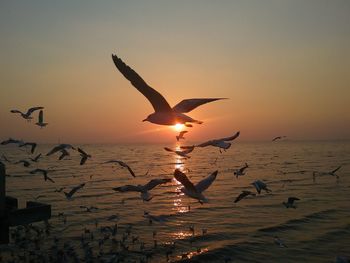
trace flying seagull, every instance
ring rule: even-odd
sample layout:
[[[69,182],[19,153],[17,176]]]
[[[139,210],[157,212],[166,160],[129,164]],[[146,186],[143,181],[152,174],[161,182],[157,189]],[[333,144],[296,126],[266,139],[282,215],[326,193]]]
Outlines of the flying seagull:
[[[272,141],[274,141],[279,140],[283,138],[286,138],[286,136],[278,136],[272,139]]]
[[[263,182],[261,180],[257,180],[252,183],[252,184],[256,189],[259,195],[261,192],[261,190],[265,190],[267,193],[272,191],[266,187],[268,186]]]
[[[77,191],[85,186],[85,183],[83,183],[75,187],[73,187],[71,191],[67,193],[68,192],[64,192],[65,195],[67,199],[71,199],[72,197]]]
[[[113,190],[120,192],[127,192],[129,191],[140,192],[142,200],[144,201],[149,201],[154,197],[148,192],[157,186],[161,184],[165,184],[166,183],[171,182],[171,179],[153,179],[144,185],[127,185],[113,188]]]
[[[104,163],[104,164],[111,163],[116,163],[125,168],[127,168],[130,173],[133,177],[136,177],[135,174],[131,168],[127,164],[122,161],[116,160],[110,160],[105,162]]]
[[[30,120],[32,119],[31,114],[32,116],[32,113],[38,110],[44,109],[44,107],[31,107],[33,108],[29,108],[26,113],[24,113],[16,109],[9,111],[12,113],[19,113],[22,117],[23,118],[29,121]]]
[[[38,122],[36,123],[35,124],[39,126],[41,128],[42,128],[48,125],[49,124],[44,122],[43,110],[40,110],[38,118]]]
[[[59,160],[61,160],[67,156],[69,156],[70,155],[68,151],[65,149],[63,149],[59,151],[61,154],[59,157]]]
[[[244,164],[246,165],[240,168],[235,171],[234,170],[234,175],[235,175],[237,179],[239,175],[240,176],[245,175],[245,171],[244,173],[245,169],[246,169],[248,168],[248,164],[246,163]]]
[[[24,142],[18,145],[20,147],[25,147],[30,146],[31,148],[31,154],[33,154],[37,146],[37,144],[33,142]]]
[[[53,183],[55,183],[53,179],[47,176],[48,172],[49,172],[48,170],[40,169],[39,168],[31,171],[30,170],[30,174],[32,174],[41,173],[44,177],[45,182],[46,181],[48,180],[52,182]]]
[[[29,167],[30,165],[31,164],[27,161],[25,160],[21,160],[16,162],[13,164],[18,164],[22,163],[24,167]]]
[[[299,198],[295,197],[289,197],[287,202],[283,202],[282,204],[287,208],[294,208],[295,210],[296,206],[294,205],[294,201],[299,200],[300,200]]]
[[[207,202],[208,202],[208,199],[202,194],[213,182],[216,178],[219,171],[215,171],[207,177],[199,182],[195,185],[187,178],[186,174],[182,173],[178,168],[174,172],[174,176],[176,180],[180,182],[184,187],[180,189],[183,193],[192,198],[197,199],[200,203]]]
[[[183,124],[194,123],[201,124],[202,122],[194,119],[184,114],[189,112],[193,110],[199,106],[213,101],[224,99],[225,98],[219,98],[187,99],[183,100],[175,106],[171,108],[169,104],[166,100],[161,94],[151,87],[131,68],[127,65],[116,55],[112,55],[112,58],[117,69],[122,73],[124,77],[130,81],[133,86],[147,98],[152,105],[155,112],[151,114],[145,119],[142,121],[148,121],[155,124],[164,125],[170,125]]]
[[[182,131],[179,133],[180,134],[176,136],[177,141],[179,141],[181,139],[185,139],[185,137],[183,135],[189,131]]]
[[[248,191],[244,190],[240,195],[238,195],[234,202],[235,203],[239,202],[241,200],[246,197],[250,195],[255,196],[256,194],[250,191]]]
[[[195,146],[182,146],[181,148],[185,149],[181,151],[179,150],[173,150],[167,147],[164,147],[165,150],[169,152],[172,152],[182,157],[186,158],[190,158],[191,157],[187,155],[193,151]]]
[[[56,146],[47,153],[46,156],[49,156],[59,151],[70,149],[76,150],[75,149],[72,145],[68,144],[60,144]]]
[[[81,157],[80,165],[83,165],[89,157],[90,159],[91,157],[92,156],[88,154],[80,148],[78,146],[78,152],[80,153]]]
[[[335,174],[342,166],[340,166],[335,169],[327,173],[333,176],[337,176],[335,177],[339,178],[339,176]]]
[[[231,145],[232,144],[227,141],[231,141],[239,137],[240,133],[239,130],[237,133],[232,136],[224,138],[218,139],[209,140],[209,141],[202,143],[198,145],[195,146],[198,147],[204,147],[211,146],[218,147],[218,148],[226,150],[226,149],[230,148]]]

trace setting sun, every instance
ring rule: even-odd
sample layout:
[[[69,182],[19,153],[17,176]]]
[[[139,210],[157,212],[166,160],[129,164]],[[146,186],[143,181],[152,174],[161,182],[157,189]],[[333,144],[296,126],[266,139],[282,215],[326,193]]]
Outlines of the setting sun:
[[[185,124],[178,124],[180,123],[177,124],[173,126],[174,130],[178,131],[179,132],[183,129],[184,125]]]

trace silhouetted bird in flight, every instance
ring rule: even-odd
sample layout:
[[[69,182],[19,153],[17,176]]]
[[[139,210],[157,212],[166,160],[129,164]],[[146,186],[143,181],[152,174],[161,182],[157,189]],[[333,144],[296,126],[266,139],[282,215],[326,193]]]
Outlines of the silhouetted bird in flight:
[[[80,165],[83,165],[89,157],[90,159],[91,157],[92,156],[88,154],[80,148],[78,146],[78,152],[80,153],[81,157]]]
[[[128,169],[129,173],[134,177],[136,177],[135,173],[133,171],[125,162],[117,160],[112,160],[104,162],[104,164],[113,163],[119,164],[121,166]]]
[[[166,183],[171,182],[171,179],[153,179],[144,185],[127,185],[113,188],[113,190],[120,192],[127,192],[129,191],[140,192],[142,200],[144,201],[149,201],[154,197],[148,192],[157,186],[161,184],[165,184]]]
[[[300,200],[299,198],[295,197],[289,197],[287,201],[288,202],[283,202],[282,204],[287,208],[294,208],[295,210],[296,206],[294,205],[294,201],[299,200]]]
[[[167,147],[164,147],[165,150],[169,152],[172,152],[182,157],[186,158],[190,158],[191,157],[187,155],[192,152],[194,150],[195,146],[184,146],[180,147],[185,150],[179,151],[181,150],[173,150]]]
[[[189,112],[193,110],[199,106],[213,101],[220,100],[226,98],[219,98],[187,99],[183,100],[179,103],[173,107],[171,107],[164,97],[158,92],[147,84],[134,70],[127,65],[119,58],[115,55],[112,55],[112,58],[117,69],[123,74],[125,78],[129,80],[133,86],[147,98],[152,105],[155,112],[151,114],[145,119],[142,121],[148,121],[155,124],[164,125],[169,125],[184,124],[188,127],[190,127],[190,123],[196,123],[200,124],[203,122],[194,119],[184,114]]]
[[[245,172],[244,171],[248,168],[248,164],[246,163],[244,164],[246,165],[240,168],[235,171],[234,170],[234,175],[235,175],[237,179],[238,177],[239,176],[245,175]]]
[[[244,190],[240,195],[238,195],[234,202],[235,203],[239,202],[241,200],[246,197],[250,195],[254,196],[257,194],[250,192],[252,191],[248,191]]]
[[[177,141],[179,141],[181,139],[185,139],[185,137],[183,135],[189,131],[182,131],[179,133],[180,134],[176,136]]]
[[[9,111],[12,113],[19,113],[22,117],[23,118],[29,121],[34,118],[30,116],[32,115],[32,113],[38,110],[44,109],[44,107],[31,107],[33,108],[29,108],[26,113],[24,113],[16,109]]]
[[[211,174],[207,177],[199,182],[195,185],[189,180],[187,176],[178,169],[176,169],[174,173],[174,178],[178,181],[185,187],[181,188],[181,190],[183,193],[192,198],[197,199],[200,203],[207,202],[208,202],[208,200],[202,193],[213,183],[217,176],[218,172],[219,171],[216,171]]]
[[[223,138],[210,140],[206,142],[196,145],[196,147],[204,147],[211,146],[218,147],[218,148],[226,150],[226,149],[230,148],[231,145],[232,144],[227,141],[231,141],[239,137],[240,133],[239,130],[237,133],[232,136]]]
[[[261,192],[261,190],[265,190],[267,192],[271,192],[271,190],[267,188],[267,185],[263,182],[261,180],[257,180],[252,183],[252,184],[256,189],[259,195]]]
[[[18,145],[20,147],[25,147],[30,146],[31,148],[31,154],[33,154],[37,146],[37,144],[33,142],[24,142]]]
[[[279,140],[283,138],[286,138],[286,136],[278,136],[272,139],[272,141],[274,141]]]

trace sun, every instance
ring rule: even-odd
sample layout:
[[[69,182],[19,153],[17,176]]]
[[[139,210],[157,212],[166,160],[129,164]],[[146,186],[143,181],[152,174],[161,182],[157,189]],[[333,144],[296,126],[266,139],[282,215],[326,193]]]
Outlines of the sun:
[[[184,125],[179,123],[177,123],[177,124],[173,126],[173,127],[175,131],[179,132],[183,129]]]

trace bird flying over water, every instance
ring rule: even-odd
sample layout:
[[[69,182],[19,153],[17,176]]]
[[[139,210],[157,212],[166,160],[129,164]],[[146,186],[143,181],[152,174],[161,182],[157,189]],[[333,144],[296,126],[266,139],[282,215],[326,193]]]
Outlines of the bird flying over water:
[[[246,197],[250,195],[255,196],[256,194],[250,191],[243,190],[241,194],[237,196],[234,202],[235,203],[239,202],[241,200]]]
[[[153,179],[144,185],[127,185],[120,187],[116,187],[112,189],[119,192],[127,192],[129,191],[140,192],[142,200],[145,201],[149,201],[154,197],[148,192],[157,186],[161,184],[165,184],[166,183],[171,182],[171,179]]]
[[[32,113],[38,110],[44,109],[44,107],[31,107],[33,108],[29,108],[26,113],[24,113],[16,109],[9,111],[12,113],[19,113],[22,117],[23,118],[29,121],[34,117],[31,117]]]
[[[180,131],[179,135],[176,136],[177,141],[179,141],[181,139],[185,139],[185,137],[183,135],[189,131]]]
[[[286,136],[278,136],[272,139],[272,141],[274,141],[279,140],[283,138],[286,138]]]
[[[53,183],[55,183],[55,181],[51,178],[47,176],[47,175],[49,171],[47,170],[38,168],[38,169],[33,170],[28,173],[33,174],[41,173],[44,177],[45,182],[46,181],[48,180]]]
[[[246,163],[244,164],[246,165],[240,168],[235,171],[234,172],[234,176],[235,174],[237,179],[238,177],[239,176],[245,175],[245,173],[244,171],[248,168],[248,164]]]
[[[261,190],[265,190],[268,193],[272,191],[266,187],[268,186],[263,182],[261,180],[257,180],[252,183],[252,184],[256,189],[259,195],[261,192]]]
[[[172,152],[182,157],[186,158],[190,158],[191,157],[187,155],[193,151],[195,146],[182,146],[181,148],[185,149],[181,151],[179,150],[173,150],[167,147],[164,147],[165,150],[169,152]]]
[[[35,124],[39,126],[41,128],[42,128],[48,125],[49,124],[44,122],[43,110],[40,110],[38,118],[38,122],[36,123]]]
[[[75,187],[73,187],[71,191],[67,193],[68,192],[64,192],[65,195],[67,199],[71,199],[74,194],[79,190],[85,186],[85,183],[83,183]]]
[[[231,145],[232,144],[227,141],[232,141],[238,137],[239,137],[240,133],[239,130],[237,133],[232,136],[219,139],[216,139],[210,140],[206,142],[196,145],[196,147],[204,147],[211,146],[218,147],[225,150],[229,148],[230,148]]]
[[[294,205],[294,201],[299,200],[300,200],[299,198],[295,197],[289,197],[287,202],[283,202],[283,205],[287,208],[294,208],[295,210],[296,206]]]
[[[118,70],[122,73],[124,77],[130,81],[133,86],[147,98],[152,105],[155,112],[151,114],[145,119],[142,121],[148,121],[155,124],[164,125],[168,125],[185,124],[194,123],[201,124],[202,122],[194,119],[184,114],[189,112],[201,105],[218,100],[225,99],[223,98],[219,98],[187,99],[183,100],[179,103],[173,107],[171,107],[164,97],[157,91],[151,87],[131,68],[127,65],[116,55],[112,55],[113,61]]]
[[[18,140],[11,138],[8,139],[1,142],[1,145],[16,144],[20,144],[25,143],[21,140]]]
[[[30,165],[30,163],[26,160],[20,160],[14,163],[15,164],[23,164],[24,167],[29,167]]]
[[[217,176],[218,172],[219,171],[215,171],[207,177],[199,182],[195,185],[189,180],[187,176],[178,169],[177,168],[174,172],[174,176],[176,180],[180,182],[184,187],[180,189],[183,193],[192,198],[197,199],[200,203],[207,202],[208,202],[208,200],[202,193],[213,183]]]
[[[78,152],[80,153],[81,157],[80,165],[83,165],[89,157],[90,159],[91,157],[92,156],[88,154],[80,148],[78,146]]]
[[[68,144],[60,144],[56,146],[47,153],[46,156],[49,156],[59,151],[70,149],[76,150],[75,149],[72,145]]]
[[[127,164],[122,161],[116,160],[110,160],[103,163],[105,164],[112,163],[116,163],[125,168],[127,168],[130,173],[133,177],[136,177],[135,174],[131,168]]]

